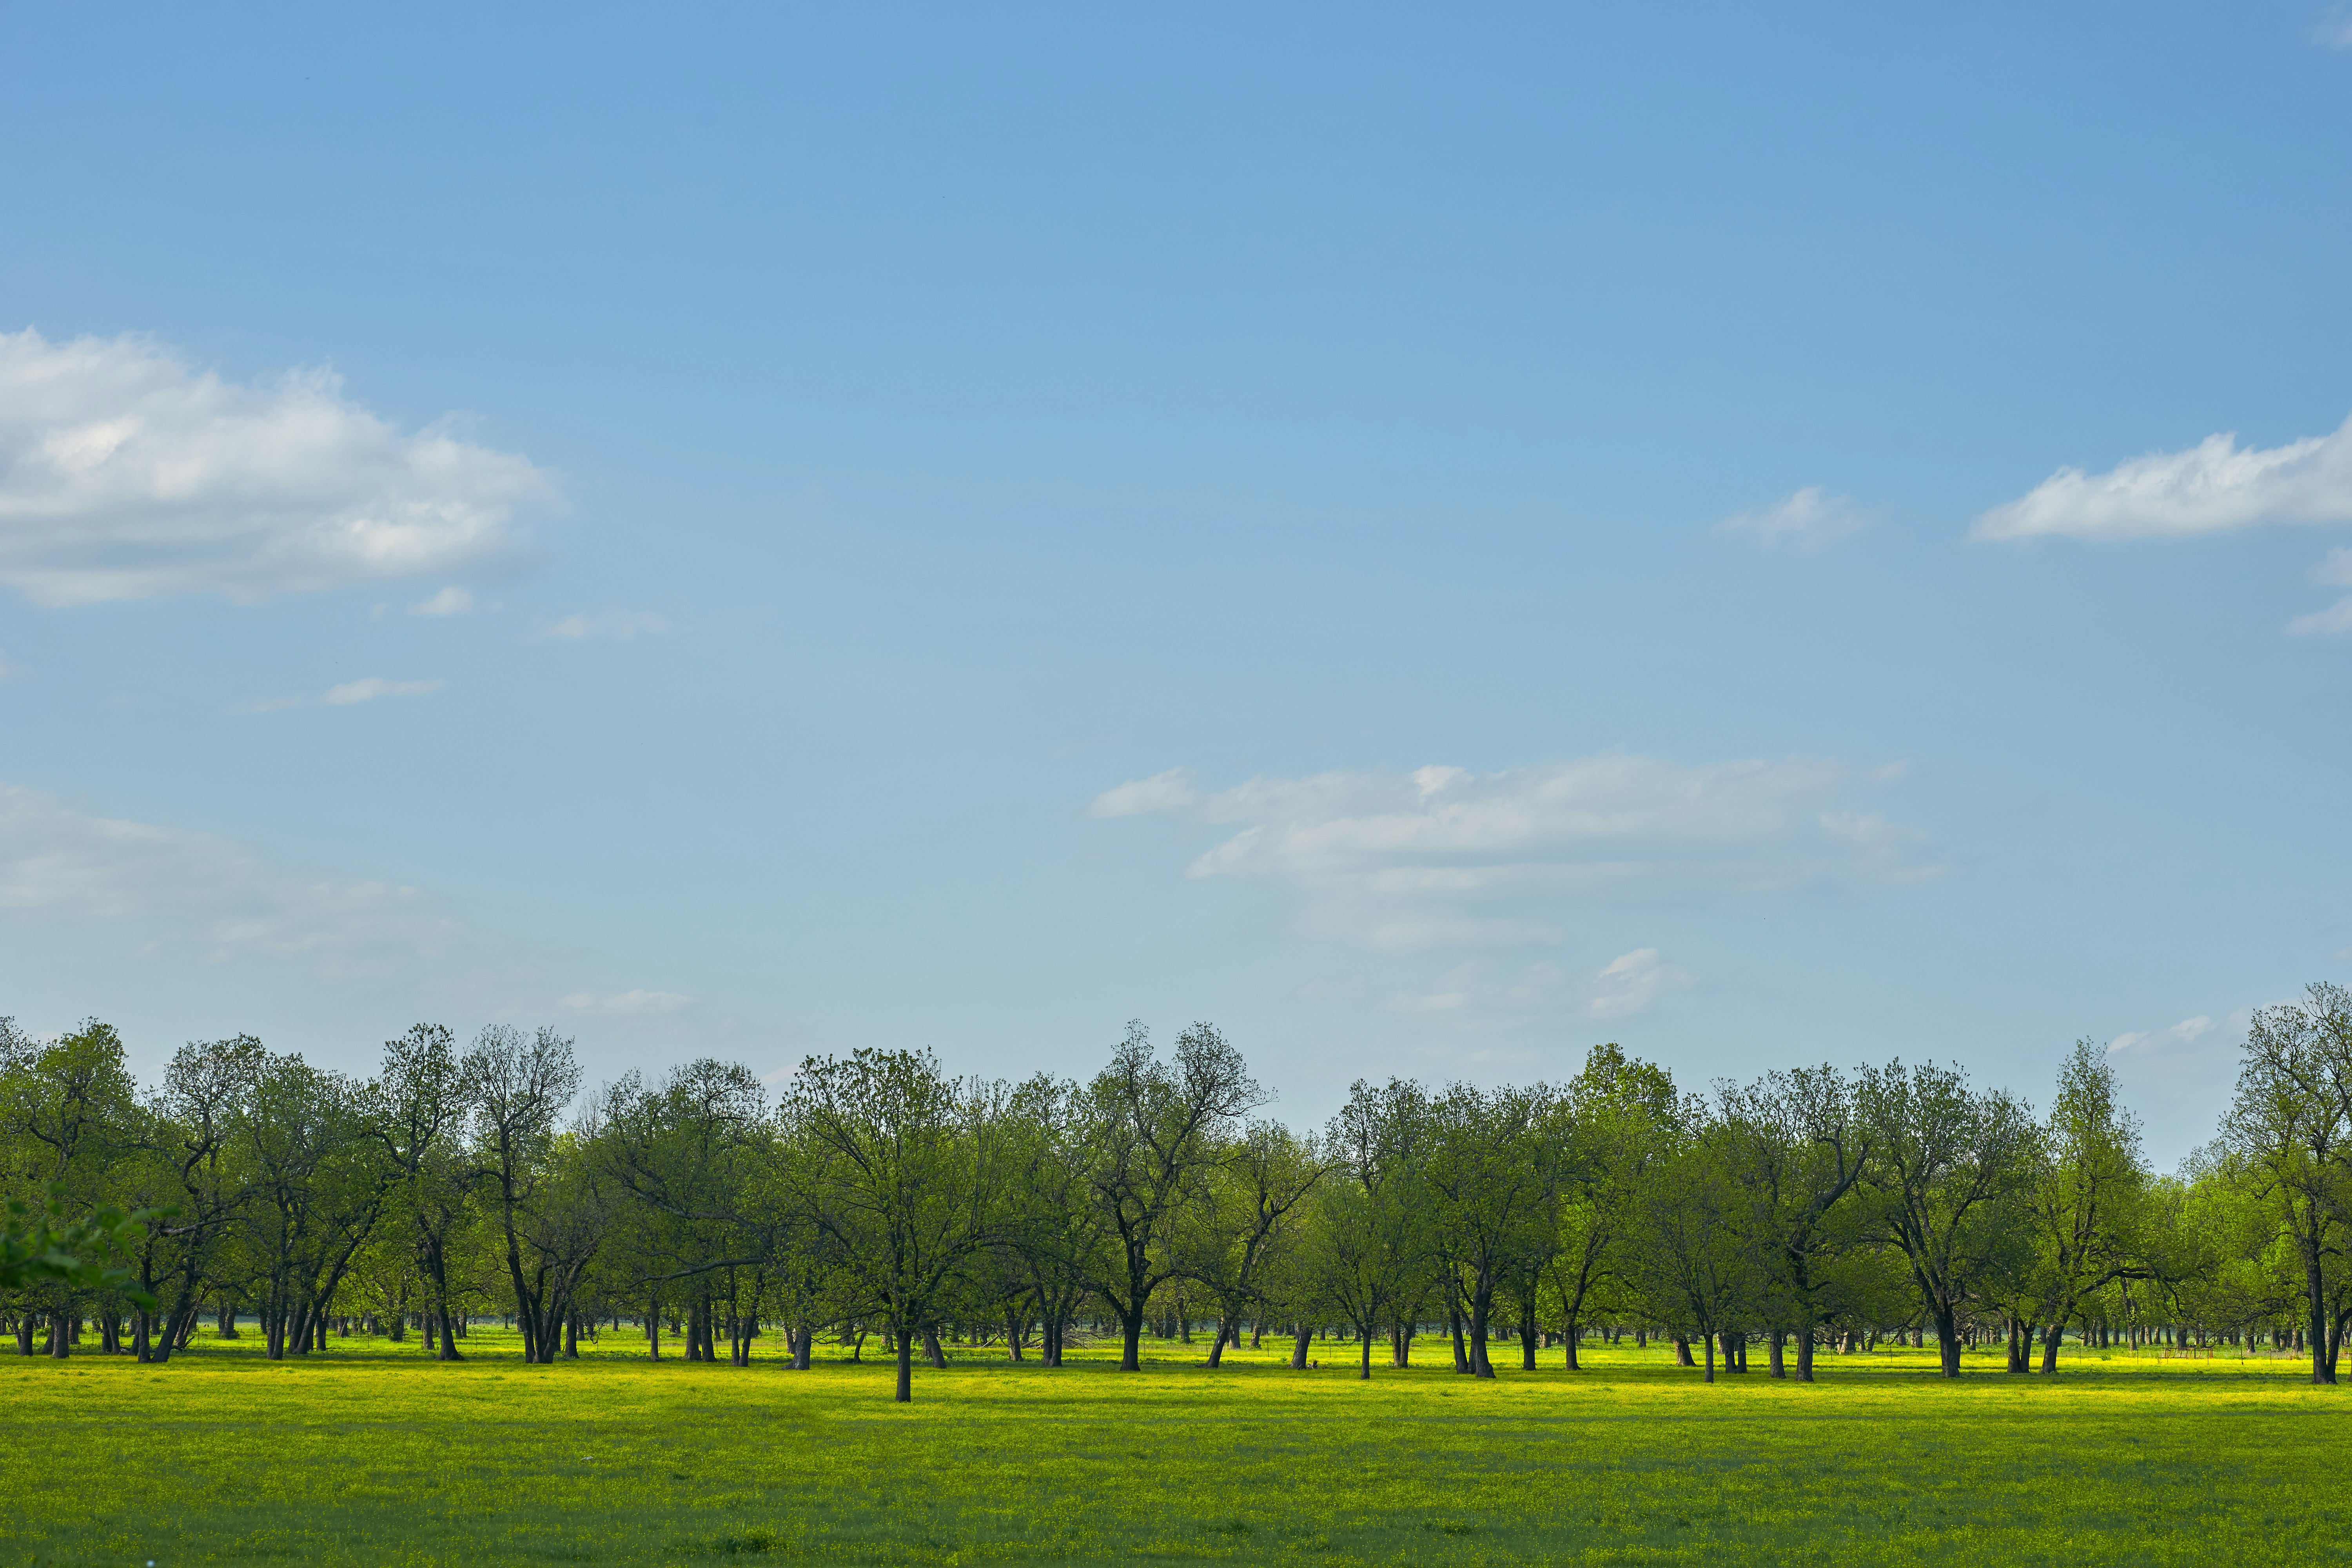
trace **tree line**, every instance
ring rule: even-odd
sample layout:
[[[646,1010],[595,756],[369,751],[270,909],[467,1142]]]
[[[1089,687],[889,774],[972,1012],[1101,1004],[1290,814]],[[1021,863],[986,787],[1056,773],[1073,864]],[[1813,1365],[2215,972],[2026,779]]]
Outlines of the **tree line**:
[[[1501,1087],[1361,1080],[1325,1127],[1296,1130],[1272,1118],[1241,1054],[1212,1026],[1195,1023],[1162,1052],[1136,1024],[1090,1079],[950,1077],[929,1051],[866,1050],[807,1059],[773,1096],[749,1068],[707,1059],[586,1092],[569,1037],[491,1025],[466,1044],[432,1024],[389,1041],[371,1079],[316,1067],[247,1036],[185,1045],[142,1090],[109,1025],[37,1040],[0,1019],[0,1177],[14,1213],[101,1216],[78,1233],[109,1255],[0,1277],[0,1318],[23,1354],[70,1355],[89,1325],[104,1351],[164,1363],[201,1329],[233,1337],[250,1318],[269,1358],[319,1354],[356,1328],[456,1361],[478,1321],[511,1321],[530,1363],[576,1357],[581,1337],[641,1325],[647,1352],[747,1365],[761,1337],[804,1370],[821,1342],[860,1358],[877,1332],[908,1400],[917,1360],[943,1366],[950,1345],[1058,1366],[1074,1338],[1116,1337],[1123,1370],[1140,1369],[1145,1338],[1190,1344],[1213,1367],[1230,1346],[1288,1338],[1291,1366],[1344,1344],[1360,1377],[1404,1364],[1433,1331],[1457,1373],[1492,1378],[1498,1355],[1530,1370],[1549,1352],[1572,1370],[1592,1338],[1667,1342],[1708,1382],[1763,1349],[1769,1376],[1812,1380],[1818,1356],[1906,1338],[1958,1376],[1966,1345],[2005,1346],[2008,1370],[2056,1372],[2065,1341],[2307,1351],[2315,1383],[2334,1383],[2352,1293],[2352,992],[2320,983],[2296,1003],[2256,1011],[2219,1136],[2168,1176],[2150,1169],[2106,1053],[2085,1039],[2062,1056],[2047,1112],[1936,1064],[1798,1068],[1686,1093],[1664,1068],[1603,1044],[1566,1083]]]

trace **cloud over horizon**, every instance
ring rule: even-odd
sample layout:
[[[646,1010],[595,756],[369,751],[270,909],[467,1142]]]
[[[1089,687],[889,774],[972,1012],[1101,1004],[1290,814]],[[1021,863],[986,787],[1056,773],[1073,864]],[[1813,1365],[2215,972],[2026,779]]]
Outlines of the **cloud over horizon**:
[[[438,954],[457,932],[456,923],[425,909],[417,889],[384,882],[325,880],[269,866],[249,849],[211,835],[80,813],[38,792],[0,784],[0,919],[141,921],[153,946],[173,945],[214,963],[250,954],[302,961],[325,978],[383,973],[395,957]]]
[[[1756,760],[1689,767],[1636,755],[1614,753],[1479,775],[1457,767],[1427,765],[1406,774],[1331,773],[1298,778],[1262,778],[1203,796],[1181,768],[1121,784],[1096,797],[1095,816],[1174,816],[1233,832],[1191,862],[1188,877],[1263,876],[1290,883],[1305,895],[1310,932],[1385,949],[1564,941],[1562,916],[1570,908],[1704,900],[1823,885],[1904,887],[1940,875],[1918,834],[1849,803],[1857,780],[1844,765],[1813,759]]]
[[[216,595],[239,602],[421,574],[457,574],[515,560],[528,549],[517,517],[562,505],[555,479],[523,457],[460,439],[447,418],[408,434],[346,395],[341,377],[325,369],[299,369],[247,384],[196,370],[173,350],[136,335],[51,342],[30,329],[0,335],[0,580],[38,604],[59,606],[183,595]]]

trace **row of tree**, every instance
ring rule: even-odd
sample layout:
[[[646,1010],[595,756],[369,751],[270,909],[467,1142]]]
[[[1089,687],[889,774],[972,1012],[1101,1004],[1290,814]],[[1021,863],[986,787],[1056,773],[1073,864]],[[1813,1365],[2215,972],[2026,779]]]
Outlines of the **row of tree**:
[[[1091,1081],[949,1078],[929,1052],[871,1051],[806,1060],[774,1100],[747,1068],[704,1060],[585,1094],[570,1038],[493,1025],[461,1049],[448,1029],[422,1024],[386,1046],[380,1071],[362,1081],[242,1037],[186,1045],[142,1093],[109,1026],[35,1040],[0,1020],[0,1178],[12,1200],[110,1216],[91,1236],[114,1256],[0,1280],[0,1306],[23,1353],[67,1354],[89,1321],[107,1348],[164,1363],[210,1315],[222,1334],[252,1317],[271,1357],[311,1354],[355,1322],[454,1360],[477,1317],[510,1319],[532,1363],[576,1354],[581,1335],[638,1321],[656,1356],[666,1325],[691,1358],[745,1362],[763,1332],[805,1368],[821,1336],[853,1348],[878,1329],[897,1361],[897,1398],[957,1340],[1056,1365],[1073,1332],[1114,1332],[1130,1371],[1149,1333],[1206,1337],[1209,1365],[1244,1338],[1286,1332],[1298,1366],[1318,1333],[1352,1342],[1360,1374],[1408,1363],[1416,1336],[1440,1325],[1457,1372],[1492,1377],[1496,1344],[1514,1344],[1526,1369],[1549,1347],[1572,1369],[1590,1335],[1665,1337],[1710,1380],[1762,1342],[1771,1376],[1813,1377],[1816,1349],[1906,1333],[1957,1376],[1964,1344],[2005,1342],[2009,1370],[2055,1372],[2065,1334],[2181,1346],[2226,1341],[2308,1351],[2314,1381],[2332,1384],[2352,1302],[2352,994],[2319,984],[2298,1004],[2257,1012],[2221,1135],[2171,1177],[2149,1170],[2105,1054],[2085,1040],[2063,1058],[2048,1114],[1936,1065],[1795,1068],[1688,1095],[1659,1067],[1601,1045],[1568,1083],[1501,1088],[1361,1081],[1325,1129],[1298,1131],[1259,1114],[1268,1100],[1217,1029],[1195,1024],[1163,1055],[1136,1024]]]

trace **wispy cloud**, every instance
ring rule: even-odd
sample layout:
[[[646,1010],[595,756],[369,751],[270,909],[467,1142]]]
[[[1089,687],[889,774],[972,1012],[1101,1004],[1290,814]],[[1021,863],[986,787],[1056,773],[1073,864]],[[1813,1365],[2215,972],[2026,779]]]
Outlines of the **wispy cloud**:
[[[1617,957],[1598,973],[1586,1012],[1594,1018],[1616,1018],[1629,1016],[1646,1011],[1663,990],[1690,984],[1690,976],[1666,963],[1656,948],[1642,948]]]
[[[1311,932],[1389,949],[1563,941],[1563,917],[1579,908],[1742,897],[1811,885],[1903,886],[1931,879],[1942,872],[1919,835],[1853,803],[1859,784],[1844,765],[1805,758],[1686,767],[1639,756],[1612,754],[1484,774],[1437,764],[1402,774],[1345,773],[1259,780],[1203,795],[1181,769],[1121,784],[1098,795],[1091,807],[1098,817],[1164,813],[1214,827],[1225,836],[1192,862],[1190,877],[1257,876],[1283,879],[1303,891]]]
[[[1173,768],[1158,774],[1124,784],[1101,793],[1090,805],[1090,815],[1105,819],[1177,811],[1194,804],[1198,798],[1190,769]]]
[[[669,630],[667,620],[655,612],[604,609],[574,613],[541,625],[534,634],[539,640],[562,641],[601,640],[628,640],[639,635],[659,635]]]
[[[322,695],[321,701],[328,705],[346,705],[365,702],[386,697],[426,695],[443,689],[446,682],[438,679],[402,680],[378,677],[368,677],[331,687]]]
[[[379,580],[458,574],[514,559],[528,548],[517,519],[562,504],[553,477],[524,458],[462,439],[447,421],[406,433],[348,396],[335,374],[313,368],[246,384],[197,370],[170,349],[135,336],[52,342],[32,330],[0,335],[0,579],[38,603],[58,605],[205,593],[244,601]]]
[[[2108,1045],[2108,1054],[2115,1054],[2137,1050],[2155,1043],[2158,1045],[2185,1046],[2192,1044],[2211,1031],[2217,1026],[2210,1016],[2200,1015],[2185,1019],[2162,1030],[2127,1032],[2115,1037]]]
[[[471,593],[466,589],[453,585],[444,587],[431,596],[408,605],[409,616],[428,618],[443,618],[468,615],[476,609],[476,603]]]
[[[690,994],[659,990],[634,989],[625,992],[606,994],[576,992],[562,997],[562,1005],[569,1009],[586,1012],[651,1015],[675,1014],[693,1005],[697,999]]]
[[[1496,975],[1496,966],[1483,959],[1453,966],[1424,989],[1400,991],[1386,1002],[1387,1011],[1454,1026],[1501,1020],[1551,1009],[1563,977],[1557,964],[1541,961]]]
[[[2210,534],[2273,522],[2335,523],[2352,521],[2352,418],[2334,432],[2268,448],[2240,447],[2234,433],[2214,434],[2193,447],[2137,457],[2098,475],[2064,467],[2023,497],[1983,512],[1969,530],[1971,540],[2010,542],[2052,537],[2109,541]]]
[[[383,882],[341,880],[276,868],[245,847],[212,836],[79,813],[46,795],[0,784],[0,916],[37,921],[138,921],[159,938],[213,963],[252,954],[299,960],[328,976],[383,973],[398,960],[441,952],[457,933],[454,922],[431,911],[415,889]]]
[[[1864,529],[1868,521],[1845,498],[1827,496],[1822,487],[1805,487],[1768,509],[1729,516],[1715,526],[1717,533],[1746,537],[1763,549],[1786,548],[1809,554]]]
[[[241,714],[257,714],[313,706],[349,706],[391,697],[408,697],[426,695],[444,689],[447,683],[443,679],[399,679],[373,676],[334,685],[317,696],[300,695],[251,700],[235,706],[232,711]]]

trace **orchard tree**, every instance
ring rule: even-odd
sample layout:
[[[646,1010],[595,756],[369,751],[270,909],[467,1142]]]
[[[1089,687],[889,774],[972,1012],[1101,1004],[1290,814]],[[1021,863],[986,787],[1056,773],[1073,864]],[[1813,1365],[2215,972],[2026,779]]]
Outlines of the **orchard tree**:
[[[1948,1378],[1960,1373],[1960,1314],[1982,1281],[2006,1265],[2024,1239],[2014,1201],[2029,1173],[2036,1131],[2026,1105],[2000,1090],[1972,1090],[1964,1073],[1928,1064],[1908,1068],[1898,1061],[1882,1068],[1864,1068],[1856,1091],[1858,1120],[1874,1147],[1864,1178],[1874,1200],[1872,1216],[1880,1236],[1900,1249],[1938,1339],[1941,1371]]]
[[[1090,1198],[1100,1220],[1100,1243],[1090,1261],[1089,1285],[1119,1319],[1123,1334],[1121,1371],[1139,1371],[1143,1328],[1155,1290],[1182,1271],[1176,1234],[1189,1205],[1203,1200],[1209,1173],[1223,1160],[1227,1132],[1267,1098],[1249,1076],[1242,1057],[1211,1024],[1196,1023],[1180,1037],[1171,1063],[1157,1059],[1143,1024],[1132,1021],[1112,1061],[1090,1084]]]
[[[1009,1171],[1003,1091],[996,1085],[945,1078],[930,1052],[860,1050],[847,1058],[812,1058],[803,1063],[790,1092],[794,1120],[809,1141],[812,1156],[805,1192],[815,1223],[837,1248],[841,1265],[885,1315],[897,1359],[896,1402],[911,1401],[913,1338],[937,1329],[940,1309],[965,1264],[990,1240]]]

